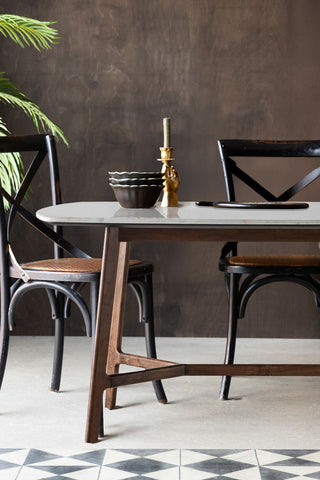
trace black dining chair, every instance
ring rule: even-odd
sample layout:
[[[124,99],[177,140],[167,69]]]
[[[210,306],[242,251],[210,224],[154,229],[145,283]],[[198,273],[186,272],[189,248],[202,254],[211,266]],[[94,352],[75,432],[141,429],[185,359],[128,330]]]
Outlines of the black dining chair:
[[[25,174],[18,192],[12,198],[1,185],[0,189],[0,253],[1,281],[0,379],[0,388],[2,383],[6,365],[9,341],[9,330],[13,330],[16,307],[23,296],[28,292],[35,289],[43,289],[47,294],[55,324],[55,346],[51,390],[58,391],[60,386],[64,341],[64,322],[70,315],[71,301],[79,308],[84,321],[87,336],[94,335],[98,292],[101,268],[101,258],[93,258],[66,240],[63,236],[62,227],[58,226],[51,228],[41,221],[22,204],[26,194],[30,196],[35,188],[39,167],[48,160],[47,168],[50,178],[52,206],[61,203],[61,196],[57,152],[54,138],[46,134],[37,135],[0,137],[0,158],[7,153],[18,152],[23,156],[26,152],[32,152],[32,160]],[[136,260],[130,260],[128,283],[135,293],[139,307],[139,321],[145,325],[145,332],[147,355],[156,358],[156,351],[154,330],[152,278],[153,265]],[[54,246],[54,258],[24,263],[18,262],[14,253],[14,247],[11,243],[11,232],[17,216],[22,218],[28,225],[53,242]],[[158,401],[164,404],[167,400],[161,381],[155,381],[153,385]],[[90,306],[89,308],[79,290],[87,283],[90,287]],[[5,213],[4,201],[8,202],[10,209]],[[27,247],[24,253],[27,259]]]
[[[260,201],[269,202],[287,202],[320,177],[320,166],[315,164],[316,156],[320,161],[320,141],[273,141],[251,140],[218,140],[218,146],[222,163],[226,190],[228,202],[240,201],[236,193],[241,185],[245,185],[257,194]],[[233,364],[235,353],[238,320],[244,317],[248,301],[253,293],[262,286],[275,282],[294,282],[303,286],[313,292],[317,306],[320,306],[320,284],[314,275],[320,274],[320,256],[307,254],[275,254],[239,255],[237,242],[227,242],[222,249],[219,264],[220,271],[224,272],[229,305],[227,341],[225,355],[225,364]],[[274,183],[281,176],[287,180],[287,175],[280,173],[281,161],[288,157],[293,159],[297,168],[303,162],[307,169],[294,184],[288,187],[281,194],[275,194],[263,185],[261,179],[257,180],[257,166],[258,160],[263,161],[264,167],[269,165],[272,157],[277,160],[277,171],[269,172],[268,183],[272,177]],[[226,375],[222,380],[220,394],[220,398],[224,400],[228,399],[231,377]],[[276,204],[272,207],[290,207],[290,203],[285,205]],[[256,172],[254,176],[246,172],[248,169]],[[243,167],[246,158],[248,162],[247,167]]]

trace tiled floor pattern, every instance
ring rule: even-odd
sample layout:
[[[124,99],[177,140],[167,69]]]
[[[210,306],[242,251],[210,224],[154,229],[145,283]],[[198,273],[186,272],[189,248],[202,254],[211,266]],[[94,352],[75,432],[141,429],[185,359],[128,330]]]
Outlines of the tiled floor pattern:
[[[1,448],[0,453],[0,480],[40,480],[44,479],[59,480],[115,480],[138,479],[161,480],[225,480],[229,479],[244,480],[287,480],[320,479],[320,450],[215,450],[211,449],[195,450],[170,450],[162,449],[152,450],[104,449],[81,452],[61,452],[57,450],[45,451],[33,449],[15,449]]]

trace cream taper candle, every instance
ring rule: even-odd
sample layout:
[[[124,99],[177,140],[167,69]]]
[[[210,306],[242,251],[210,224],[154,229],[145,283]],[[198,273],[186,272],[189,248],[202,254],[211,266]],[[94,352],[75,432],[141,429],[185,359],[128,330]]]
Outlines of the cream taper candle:
[[[163,145],[165,148],[169,148],[170,147],[171,139],[171,119],[167,117],[163,119],[163,125],[164,141]]]

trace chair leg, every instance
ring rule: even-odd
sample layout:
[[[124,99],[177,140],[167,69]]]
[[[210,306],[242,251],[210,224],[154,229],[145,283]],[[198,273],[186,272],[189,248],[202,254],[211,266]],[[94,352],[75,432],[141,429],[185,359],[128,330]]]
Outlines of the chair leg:
[[[4,376],[6,365],[8,353],[9,341],[9,330],[8,326],[7,315],[5,314],[1,316],[0,339],[0,390],[1,388]]]
[[[104,437],[104,408],[103,401],[102,399],[101,413],[100,418],[99,431],[99,435],[100,437]]]
[[[51,384],[51,391],[59,392],[60,387],[61,377],[63,357],[64,341],[64,321],[63,310],[64,312],[63,304],[64,298],[61,293],[57,293],[57,309],[58,315],[55,321],[55,342],[54,353],[53,370]]]
[[[0,258],[1,269],[2,271],[0,277],[0,345],[0,389],[1,389],[5,371],[7,361],[9,344],[9,332],[8,313],[10,301],[10,284],[8,272],[8,257],[9,256],[5,255]],[[0,245],[2,241],[4,241],[2,236],[0,236]],[[7,250],[2,247],[1,248],[2,251]]]
[[[227,364],[233,364],[234,360],[236,341],[237,332],[238,314],[238,292],[240,277],[240,275],[234,274],[230,274],[229,292],[229,319],[227,340],[224,363]],[[231,380],[231,376],[224,376],[222,378],[220,390],[220,400],[227,400],[228,398]]]
[[[154,326],[153,322],[146,322],[145,325],[145,335],[147,355],[152,358],[157,358],[156,352],[155,341],[154,330]],[[167,403],[167,399],[161,380],[156,380],[152,382],[152,383],[158,402],[163,403]]]
[[[145,303],[147,303],[149,310],[146,316],[147,320],[145,323],[145,333],[146,347],[147,355],[152,358],[157,358],[154,327],[154,315],[153,296],[152,273],[145,276],[146,285],[148,286],[148,291],[149,301]],[[161,380],[157,380],[152,382],[153,386],[158,402],[163,403],[167,403],[167,399]]]

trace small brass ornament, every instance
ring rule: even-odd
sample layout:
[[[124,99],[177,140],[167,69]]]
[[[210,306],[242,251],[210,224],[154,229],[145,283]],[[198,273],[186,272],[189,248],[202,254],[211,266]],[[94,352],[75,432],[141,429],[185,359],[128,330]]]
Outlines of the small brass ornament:
[[[164,207],[174,207],[178,206],[178,200],[177,193],[179,186],[180,182],[180,178],[178,173],[176,169],[170,163],[175,160],[172,156],[173,147],[160,147],[161,154],[161,158],[157,160],[164,162],[162,168],[163,178],[163,196],[161,206]]]

